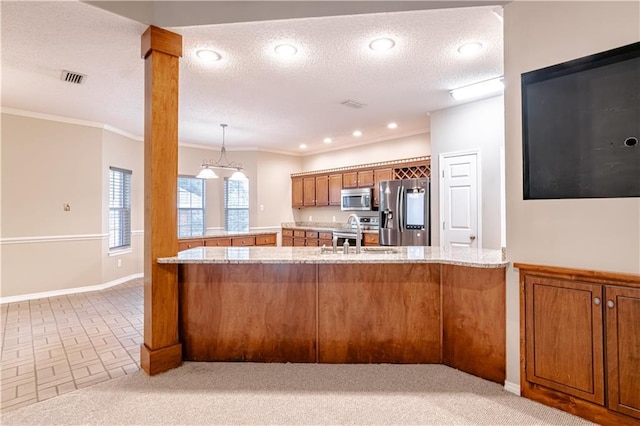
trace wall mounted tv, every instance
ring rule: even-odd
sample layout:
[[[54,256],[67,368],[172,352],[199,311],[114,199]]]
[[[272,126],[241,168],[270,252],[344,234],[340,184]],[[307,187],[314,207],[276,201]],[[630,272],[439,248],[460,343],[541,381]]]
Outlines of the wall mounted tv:
[[[610,198],[619,197],[640,197],[640,42],[632,44],[553,66],[522,74],[521,79],[522,86],[524,199]]]

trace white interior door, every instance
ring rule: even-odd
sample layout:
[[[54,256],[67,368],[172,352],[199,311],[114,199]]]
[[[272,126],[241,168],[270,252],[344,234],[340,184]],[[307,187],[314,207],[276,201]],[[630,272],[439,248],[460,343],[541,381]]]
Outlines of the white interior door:
[[[440,244],[444,247],[482,247],[479,225],[480,223],[481,200],[479,196],[479,164],[477,151],[470,153],[440,154],[440,217],[441,223]]]

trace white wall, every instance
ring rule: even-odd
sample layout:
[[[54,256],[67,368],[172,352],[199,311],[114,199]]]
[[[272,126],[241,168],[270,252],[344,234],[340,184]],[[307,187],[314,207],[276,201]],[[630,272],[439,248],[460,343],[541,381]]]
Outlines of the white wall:
[[[144,228],[144,142],[104,129],[96,123],[66,122],[59,117],[37,118],[28,113],[2,113],[2,219],[1,238],[2,260],[0,296],[5,297],[99,285],[143,272]],[[282,221],[292,221],[290,174],[301,170],[301,157],[251,151],[228,152],[228,160],[242,162],[250,183],[250,224],[253,229],[278,228]],[[131,250],[109,254],[108,241],[109,170],[111,166],[132,170],[132,229]],[[206,226],[209,230],[224,229],[223,179],[207,180],[207,209]],[[179,146],[178,171],[181,175],[197,175],[203,159],[218,160],[220,148],[207,149]],[[71,212],[63,212],[63,202],[71,205]],[[219,171],[220,177],[229,176],[231,172]]]
[[[500,198],[501,194],[500,179],[501,167],[500,160],[501,150],[504,145],[504,96],[497,96],[491,98],[465,104],[460,106],[432,112],[431,117],[432,179],[431,183],[432,245],[438,245],[440,237],[439,192],[440,179],[439,154],[461,151],[478,150],[481,170],[480,185],[482,208],[482,220],[481,227],[483,248],[496,249],[501,248],[501,209]]]
[[[640,41],[640,2],[591,2],[539,2],[517,1],[506,5],[504,9],[505,63],[506,177],[507,253],[510,261],[565,267],[640,274],[640,198],[550,200],[522,200],[522,136],[520,74],[526,72],[635,42]],[[507,381],[519,385],[519,304],[517,271],[510,268],[507,275]]]
[[[419,134],[397,138],[391,138],[383,141],[356,147],[337,150],[303,157],[302,164],[302,171],[310,171],[357,165],[431,155],[430,143],[430,133],[421,133]]]

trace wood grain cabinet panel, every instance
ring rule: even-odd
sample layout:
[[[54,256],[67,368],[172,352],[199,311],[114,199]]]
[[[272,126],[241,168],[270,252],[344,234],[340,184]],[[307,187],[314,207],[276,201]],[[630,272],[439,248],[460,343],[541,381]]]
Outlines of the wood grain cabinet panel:
[[[232,247],[233,246],[255,246],[255,244],[256,240],[254,236],[249,236],[251,237],[235,237],[231,238]]]
[[[521,377],[521,392],[523,396],[586,418],[600,424],[640,424],[640,325],[640,275],[514,263],[520,271]]]
[[[178,240],[178,251],[186,250],[191,248],[203,246],[205,245],[204,241],[201,237],[200,239]]]
[[[640,419],[640,289],[606,286],[606,325],[607,369],[608,375],[608,406],[613,410]]]
[[[374,233],[364,233],[363,237],[363,241],[365,246],[378,246],[379,244],[379,235]]]
[[[341,206],[341,192],[343,185],[343,178],[342,174],[334,174],[329,176],[329,205],[334,206]]]
[[[285,237],[293,237],[294,235],[294,231],[292,229],[288,229],[284,228],[282,231],[282,236]]]
[[[255,240],[255,244],[258,246],[275,246],[277,241],[277,237],[276,234],[263,234],[261,235],[256,235]]]
[[[358,186],[358,172],[345,172],[342,176],[343,188],[357,188]]]
[[[379,184],[381,181],[392,180],[393,170],[392,168],[385,168],[383,169],[378,169],[374,171],[374,175],[373,198],[373,206],[378,208],[379,204]]]
[[[599,404],[604,404],[603,330],[601,300],[603,296],[602,286],[598,284],[533,276],[526,276],[527,322],[526,327],[527,363],[526,372],[527,380]]]
[[[430,264],[342,264],[320,264],[318,268],[318,318],[319,362],[332,363],[436,363],[441,361],[440,350],[440,300],[439,265]]]
[[[362,171],[358,171],[358,187],[373,187],[374,185],[374,171],[372,170],[366,170]]]
[[[198,361],[306,362],[316,362],[316,302],[315,265],[240,265],[186,264],[179,267],[180,290],[179,301],[181,323],[180,330],[185,360]]]
[[[505,325],[506,321],[505,268],[482,269],[478,268],[448,265],[442,265],[442,295],[443,363],[474,375],[502,384],[504,383],[506,367],[506,336]]]
[[[226,237],[222,238],[219,237],[215,238],[209,238],[205,239],[205,246],[209,246],[224,247],[231,246],[231,238]]]
[[[282,246],[285,247],[290,247],[294,245],[293,242],[293,238],[289,237],[283,237],[282,240]]]
[[[304,206],[304,202],[303,193],[304,192],[303,185],[303,179],[299,177],[292,178],[292,208],[300,208]]]
[[[315,183],[316,181],[314,177],[304,177],[303,180],[303,204],[305,207],[310,206],[316,206],[316,190]]]
[[[315,179],[315,206],[329,206],[329,176],[325,175],[326,176],[317,176]]]

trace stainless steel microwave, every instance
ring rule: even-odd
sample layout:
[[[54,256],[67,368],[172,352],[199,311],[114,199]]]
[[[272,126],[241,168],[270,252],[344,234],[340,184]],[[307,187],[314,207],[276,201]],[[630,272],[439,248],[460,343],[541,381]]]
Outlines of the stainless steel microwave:
[[[341,210],[345,211],[354,210],[372,210],[372,188],[358,188],[356,189],[341,189]]]

